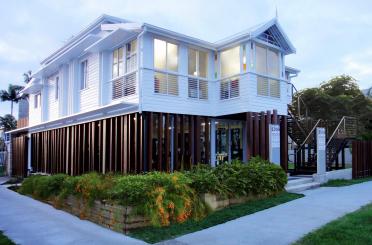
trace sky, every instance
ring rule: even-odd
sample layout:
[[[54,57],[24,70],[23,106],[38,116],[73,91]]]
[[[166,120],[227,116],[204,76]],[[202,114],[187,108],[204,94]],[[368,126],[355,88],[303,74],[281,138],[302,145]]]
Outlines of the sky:
[[[0,89],[7,89],[9,83],[22,84],[23,79],[22,74],[29,70],[34,71],[38,69],[40,61],[61,46],[73,35],[77,33],[103,13],[138,22],[144,22],[202,39],[208,41],[214,42],[226,37],[273,18],[277,10],[279,21],[287,35],[296,48],[297,53],[286,57],[286,65],[300,69],[301,73],[293,82],[298,89],[317,86],[322,82],[341,74],[347,74],[356,78],[361,88],[372,87],[372,1],[366,0],[345,1],[341,0],[254,0],[215,0],[211,1],[201,0],[94,0],[0,0]],[[0,102],[0,116],[10,112],[10,103]]]

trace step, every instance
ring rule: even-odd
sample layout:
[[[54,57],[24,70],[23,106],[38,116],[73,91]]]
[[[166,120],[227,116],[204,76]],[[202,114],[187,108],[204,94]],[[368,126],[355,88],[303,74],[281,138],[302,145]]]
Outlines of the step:
[[[287,187],[285,188],[287,192],[297,193],[301,193],[302,192],[310,189],[314,189],[320,187],[320,183],[318,182],[312,182],[310,183],[303,184],[292,186],[287,188]]]
[[[289,179],[287,185],[284,187],[287,188],[295,186],[309,183],[313,182],[313,181],[312,177],[304,177],[306,178],[300,177],[301,178],[294,177],[294,179]]]

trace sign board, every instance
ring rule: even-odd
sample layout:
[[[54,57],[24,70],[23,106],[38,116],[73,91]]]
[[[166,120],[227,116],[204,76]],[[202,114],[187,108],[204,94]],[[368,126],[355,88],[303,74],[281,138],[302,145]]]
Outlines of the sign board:
[[[320,176],[325,174],[326,170],[326,141],[325,128],[316,128],[316,133],[317,153],[317,174]]]
[[[269,127],[269,161],[279,165],[280,163],[280,126],[276,124],[270,124]]]
[[[326,143],[325,128],[317,128],[317,148],[318,152],[320,150],[325,150],[326,148]]]

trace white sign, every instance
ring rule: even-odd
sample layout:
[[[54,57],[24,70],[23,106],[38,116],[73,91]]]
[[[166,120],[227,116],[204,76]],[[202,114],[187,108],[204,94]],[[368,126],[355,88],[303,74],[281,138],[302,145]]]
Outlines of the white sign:
[[[318,151],[321,150],[325,150],[326,148],[326,143],[325,128],[317,128],[317,147]]]
[[[270,130],[271,143],[271,147],[275,148],[279,148],[280,146],[280,129],[279,125],[274,124],[270,124],[269,128]]]
[[[275,124],[270,124],[269,127],[269,161],[279,165],[280,163],[280,129],[279,125]]]

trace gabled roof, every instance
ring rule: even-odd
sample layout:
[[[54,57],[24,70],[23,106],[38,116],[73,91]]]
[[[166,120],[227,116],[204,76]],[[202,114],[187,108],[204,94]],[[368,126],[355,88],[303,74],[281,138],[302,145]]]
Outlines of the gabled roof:
[[[124,19],[104,14],[103,14],[95,20],[88,26],[81,31],[69,40],[68,41],[67,43],[47,57],[43,60],[41,61],[41,65],[45,65],[47,64],[57,57],[66,50],[82,39],[96,28],[101,26],[100,25],[103,23],[109,22],[112,23],[125,23],[130,21]]]
[[[270,35],[274,37],[275,40],[280,46],[286,54],[296,53],[296,50],[291,42],[283,30],[279,23],[277,18],[274,18],[268,21],[254,26],[248,29],[226,38],[219,41],[214,44],[219,48],[223,48],[224,47],[233,45],[239,42],[247,40],[252,39],[260,40],[263,34],[270,33]]]

